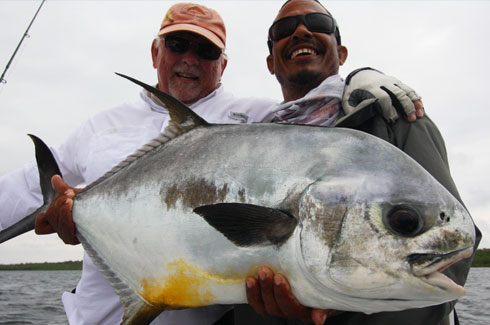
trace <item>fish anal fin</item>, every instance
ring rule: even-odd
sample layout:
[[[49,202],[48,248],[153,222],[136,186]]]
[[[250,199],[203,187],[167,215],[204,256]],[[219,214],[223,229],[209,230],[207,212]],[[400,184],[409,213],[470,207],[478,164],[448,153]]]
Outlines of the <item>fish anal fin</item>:
[[[152,305],[143,298],[132,288],[123,281],[111,268],[97,252],[83,235],[77,230],[77,236],[83,246],[85,251],[96,266],[99,271],[110,284],[114,291],[118,296],[124,308],[123,318],[121,324],[148,324],[167,308],[164,304]]]
[[[124,311],[123,318],[121,324],[123,325],[146,324],[150,324],[162,311],[162,309],[153,306],[149,304],[142,300],[138,300],[138,301],[132,304],[124,306]]]
[[[290,215],[280,210],[256,205],[239,203],[221,203],[217,204],[201,206],[193,210],[200,215],[213,227],[221,233],[237,246],[250,246],[267,244],[280,245],[284,243],[290,237],[297,225],[297,219]]]

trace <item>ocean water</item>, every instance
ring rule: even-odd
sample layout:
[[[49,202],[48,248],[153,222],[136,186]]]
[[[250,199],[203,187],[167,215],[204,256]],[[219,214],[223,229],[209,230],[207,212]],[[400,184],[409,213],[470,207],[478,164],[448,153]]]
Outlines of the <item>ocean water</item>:
[[[67,324],[61,300],[61,294],[65,291],[71,291],[76,285],[80,277],[80,271],[0,271],[0,325],[29,324],[43,324],[50,325]],[[485,325],[490,324],[490,268],[475,268],[470,270],[469,278],[466,285],[467,295],[458,302],[457,309],[461,325]]]
[[[490,268],[471,268],[465,287],[467,294],[457,302],[456,308],[460,321],[460,325],[485,325],[490,324]]]
[[[0,271],[0,324],[43,324],[50,325],[67,324],[67,321],[61,300],[61,294],[65,291],[70,291],[75,288],[80,278],[81,271]]]

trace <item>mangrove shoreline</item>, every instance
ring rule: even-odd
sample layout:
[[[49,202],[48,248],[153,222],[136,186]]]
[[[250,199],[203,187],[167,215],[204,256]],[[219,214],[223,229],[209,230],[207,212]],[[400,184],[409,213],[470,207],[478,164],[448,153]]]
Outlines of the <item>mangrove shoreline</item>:
[[[82,270],[82,261],[64,261],[66,262],[48,263],[49,262],[41,263],[32,263],[10,264],[0,264],[0,271],[7,271],[42,270],[50,271],[55,270]],[[490,248],[485,248],[483,249],[478,249],[473,260],[472,267],[490,267]]]

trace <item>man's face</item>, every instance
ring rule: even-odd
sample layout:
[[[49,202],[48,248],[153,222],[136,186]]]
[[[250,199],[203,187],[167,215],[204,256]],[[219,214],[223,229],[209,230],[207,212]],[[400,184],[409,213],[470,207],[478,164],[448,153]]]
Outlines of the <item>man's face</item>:
[[[197,34],[188,32],[175,32],[165,36],[175,36],[191,41],[190,49],[184,53],[177,53],[170,50],[165,47],[165,41],[162,39],[154,41],[152,45],[152,52],[153,66],[157,69],[159,89],[172,95],[187,104],[191,104],[213,92],[217,87],[227,63],[226,58],[222,55],[216,60],[208,60],[201,57],[196,53],[197,44],[212,42]]]
[[[310,32],[304,24],[300,23],[292,35],[273,42],[272,55],[268,55],[267,62],[269,71],[274,74],[283,88],[283,93],[285,88],[299,86],[303,87],[307,85],[311,89],[317,86],[325,79],[330,76],[338,73],[339,67],[344,61],[347,55],[347,50],[342,46],[338,46],[334,34],[318,33]],[[280,10],[276,20],[285,17],[317,12],[323,13],[327,13],[321,5],[311,0],[295,0],[290,2]],[[285,96],[286,101],[292,99]]]

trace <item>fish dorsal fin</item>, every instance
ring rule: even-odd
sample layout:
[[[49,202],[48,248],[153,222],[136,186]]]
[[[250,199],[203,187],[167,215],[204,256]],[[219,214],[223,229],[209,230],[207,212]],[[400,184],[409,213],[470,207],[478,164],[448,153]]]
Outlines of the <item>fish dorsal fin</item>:
[[[194,126],[205,125],[210,124],[204,120],[204,119],[194,112],[186,105],[176,98],[158,89],[128,76],[122,74],[116,73],[116,74],[133,82],[139,85],[148,91],[153,94],[160,100],[164,103],[169,112],[172,121],[178,125],[185,124],[189,124],[189,119],[193,121]]]
[[[239,203],[221,203],[217,204],[201,206],[193,210],[200,215],[212,226],[226,237],[237,246],[251,246],[267,244],[280,245],[287,241],[296,228],[298,222],[297,219],[280,210],[256,205]]]
[[[158,89],[123,74],[116,73],[116,74],[133,82],[141,86],[159,98],[165,105],[169,112],[171,118],[168,125],[163,132],[130,155],[99,178],[84,188],[83,192],[93,187],[119,171],[144,155],[174,138],[198,126],[206,126],[210,124],[194,112],[182,102],[170,95],[165,93]]]

